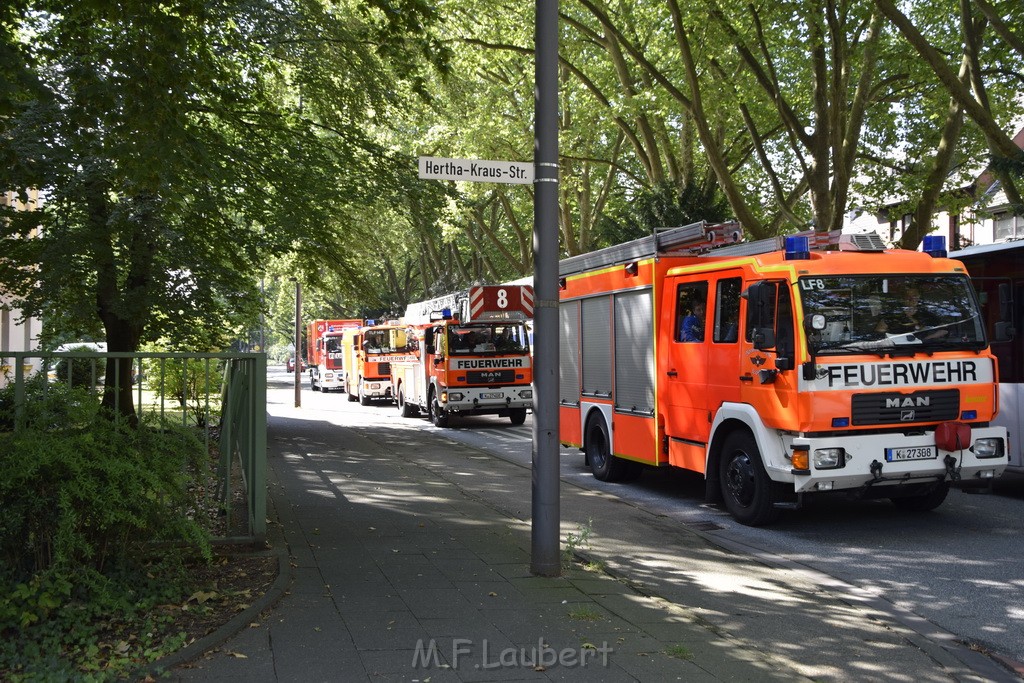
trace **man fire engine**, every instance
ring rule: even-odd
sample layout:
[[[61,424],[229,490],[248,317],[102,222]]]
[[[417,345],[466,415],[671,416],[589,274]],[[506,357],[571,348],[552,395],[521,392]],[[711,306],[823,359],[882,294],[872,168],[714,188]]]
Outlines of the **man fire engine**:
[[[408,325],[409,359],[391,363],[392,386],[399,410],[405,418],[424,410],[436,427],[447,427],[452,415],[493,414],[509,417],[514,426],[525,422],[527,408],[532,406],[532,365],[525,321],[533,317],[533,287],[517,285],[474,286],[466,292],[409,305],[404,320]]]
[[[344,367],[342,382],[350,401],[358,401],[365,406],[376,400],[389,400],[393,399],[391,377],[391,363],[404,360],[408,354],[405,326],[397,323],[377,323],[368,320],[366,326],[346,330],[341,341]]]
[[[325,320],[321,319],[310,322],[307,328],[307,350],[308,368],[312,391],[343,390],[342,377],[342,350],[340,344],[342,335],[345,330],[359,327],[363,321],[359,319]]]
[[[832,235],[838,250],[810,251],[807,234],[776,240],[709,247],[739,237],[735,225],[713,226],[698,223],[560,262],[560,441],[581,449],[594,475],[603,481],[636,477],[643,465],[679,467],[704,474],[708,500],[721,501],[739,522],[753,526],[771,522],[782,508],[797,509],[808,495],[839,490],[863,498],[889,498],[903,510],[931,510],[943,502],[952,481],[984,482],[1001,474],[1007,463],[1006,430],[989,424],[997,410],[997,367],[986,340],[974,292],[962,264],[947,258],[940,244],[929,253],[887,249],[866,235]]]

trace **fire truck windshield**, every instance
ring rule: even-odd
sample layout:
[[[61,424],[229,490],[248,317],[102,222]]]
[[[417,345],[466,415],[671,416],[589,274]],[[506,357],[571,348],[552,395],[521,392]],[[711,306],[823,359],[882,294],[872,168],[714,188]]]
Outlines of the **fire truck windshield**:
[[[863,352],[886,354],[896,349],[910,350],[924,347],[930,350],[951,349],[979,349],[987,345],[975,296],[968,278],[962,275],[873,275],[869,276],[808,276],[798,279],[798,290],[803,309],[805,330],[810,351],[814,355],[843,354]]]
[[[449,328],[448,347],[452,354],[526,354],[530,352],[525,327],[518,323],[512,324],[500,323],[491,324],[456,325]]]
[[[379,330],[369,330],[365,332],[363,343],[363,349],[370,354],[381,354],[392,353],[396,350],[393,346],[392,341],[395,330],[389,329],[381,329]]]

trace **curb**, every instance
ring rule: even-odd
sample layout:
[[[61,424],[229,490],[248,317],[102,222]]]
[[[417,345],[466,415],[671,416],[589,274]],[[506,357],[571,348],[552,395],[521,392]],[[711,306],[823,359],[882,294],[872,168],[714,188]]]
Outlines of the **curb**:
[[[262,613],[272,608],[285,594],[292,581],[292,574],[287,547],[284,541],[282,527],[276,520],[276,513],[271,524],[274,528],[273,539],[267,538],[272,550],[235,554],[253,557],[276,556],[278,561],[277,576],[266,592],[245,609],[207,635],[166,656],[141,667],[133,672],[129,678],[134,680],[148,676],[158,677],[177,667],[199,658],[207,652],[221,645],[242,630]]]

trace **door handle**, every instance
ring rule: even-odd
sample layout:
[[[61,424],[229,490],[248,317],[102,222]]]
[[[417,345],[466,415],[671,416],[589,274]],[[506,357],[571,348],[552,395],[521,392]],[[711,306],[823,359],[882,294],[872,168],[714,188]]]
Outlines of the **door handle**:
[[[677,370],[673,369],[666,372],[667,376],[672,377],[677,377],[678,375]]]
[[[753,376],[748,374],[746,375],[741,375],[738,379],[742,382],[752,382],[753,380]]]

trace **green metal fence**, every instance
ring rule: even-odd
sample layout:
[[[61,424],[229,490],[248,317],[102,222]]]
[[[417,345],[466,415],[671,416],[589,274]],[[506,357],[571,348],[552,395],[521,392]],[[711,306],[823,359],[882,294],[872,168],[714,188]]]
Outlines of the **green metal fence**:
[[[266,535],[266,426],[266,356],[261,353],[133,353],[78,351],[44,353],[0,351],[0,384],[13,384],[15,411],[14,429],[19,429],[27,395],[27,382],[36,375],[44,374],[43,392],[51,383],[61,381],[85,386],[98,397],[103,388],[108,359],[130,359],[130,370],[121,369],[124,363],[113,363],[115,375],[113,385],[117,385],[122,371],[131,371],[133,413],[140,419],[147,414],[163,424],[177,422],[200,430],[207,452],[217,454],[216,485],[212,491],[225,522],[219,540],[248,543],[263,543]],[[119,396],[115,393],[114,417],[123,420]]]

